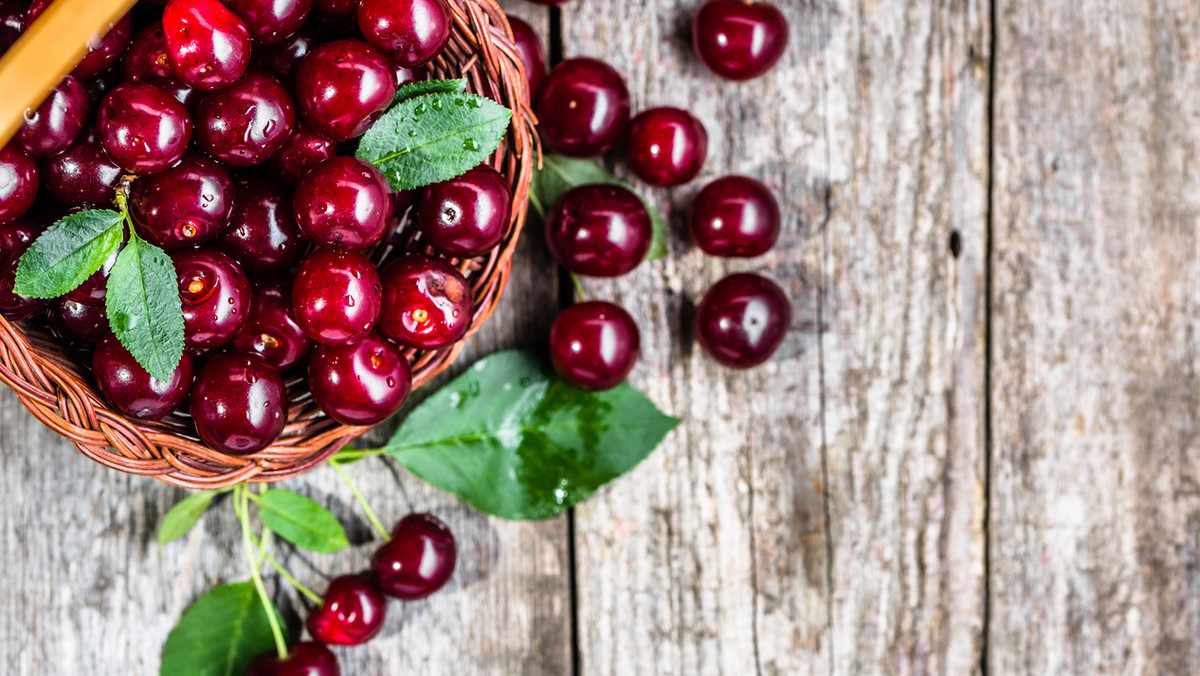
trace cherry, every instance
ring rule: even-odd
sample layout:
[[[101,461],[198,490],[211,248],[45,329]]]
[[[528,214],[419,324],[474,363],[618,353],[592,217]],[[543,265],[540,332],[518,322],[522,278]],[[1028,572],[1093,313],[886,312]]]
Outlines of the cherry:
[[[206,445],[220,452],[235,455],[252,453],[270,445],[280,436],[287,422],[288,402],[284,381],[277,371],[257,355],[240,351],[229,351],[215,355],[199,370],[191,395],[191,412],[197,432]]]
[[[88,51],[75,67],[71,74],[81,79],[92,77],[104,71],[116,63],[124,55],[130,44],[130,37],[132,33],[132,23],[128,14],[114,23],[104,36],[88,44]],[[26,30],[50,5],[53,0],[34,0],[29,6],[25,19]]]
[[[697,12],[693,25],[693,42],[696,53],[712,72],[727,80],[742,81],[761,76],[777,63],[785,51],[788,41],[788,23],[783,14],[771,4],[753,0],[708,0]]]
[[[690,208],[689,225],[693,239],[699,248],[710,255],[736,257],[755,257],[766,253],[774,246],[780,234],[781,220],[780,208],[774,196],[763,184],[752,178],[741,176],[726,176],[711,182],[696,195]]]
[[[99,106],[97,134],[101,145],[108,156],[126,172],[138,174],[153,174],[163,171],[177,163],[186,151],[192,134],[192,122],[185,107],[169,93],[143,81],[120,84],[106,96]]]
[[[288,139],[278,153],[268,160],[266,165],[269,170],[287,183],[296,185],[310,170],[336,154],[337,144],[330,138],[313,130],[302,122],[298,122]]]
[[[534,29],[528,23],[517,17],[509,15],[508,19],[513,33],[514,43],[525,65],[529,88],[530,100],[536,100],[543,81],[547,73],[547,68],[545,56],[540,38]]]
[[[36,299],[16,294],[13,290],[18,262],[28,248],[40,234],[40,229],[32,222],[22,219],[0,224],[0,315],[11,321],[20,321],[34,317],[46,306],[47,300]]]
[[[140,236],[149,242],[166,250],[173,250],[200,245],[217,235],[228,225],[234,204],[233,182],[228,173],[221,165],[195,151],[186,154],[178,165],[161,173],[139,179],[133,182],[129,200],[130,214]]]
[[[48,94],[46,99],[31,113],[26,113],[24,124],[15,137],[18,143],[31,155],[42,157],[51,157],[65,151],[73,145],[88,122],[90,100],[86,87],[74,76],[68,75]]]
[[[83,282],[80,286],[66,294],[64,298],[86,304],[95,304],[104,305],[106,298],[106,290],[109,274],[117,259],[119,252],[113,254],[100,268]]]
[[[282,373],[302,363],[312,350],[312,342],[303,332],[292,316],[291,283],[272,282],[255,284],[251,304],[250,319],[233,341],[233,347],[257,354]]]
[[[37,164],[25,151],[15,144],[10,144],[0,149],[0,223],[10,222],[26,214],[33,205],[37,194],[40,181],[40,175]]]
[[[379,320],[379,331],[388,338],[404,346],[422,349],[431,349],[450,345],[462,339],[468,330],[474,317],[474,303],[472,289],[460,271],[444,260],[418,255],[402,256],[379,271],[383,289],[383,308]]]
[[[332,19],[339,23],[343,21],[350,22],[354,22],[356,18],[359,4],[359,0],[313,0],[313,6],[314,12],[319,14],[326,19]]]
[[[379,316],[381,303],[381,286],[378,270],[362,253],[326,250],[318,250],[311,254],[302,262],[296,275],[293,290],[293,317],[307,336],[322,344],[344,344],[360,340],[372,330]]]
[[[239,80],[248,67],[251,51],[250,35],[243,21],[218,0],[171,0],[163,10],[162,24],[172,69],[183,82],[195,88],[208,91],[223,88]]]
[[[334,156],[308,172],[296,188],[294,202],[296,218],[307,237],[320,246],[353,250],[361,250],[380,242],[387,231],[392,213],[391,188],[381,172],[373,165],[353,157]]]
[[[265,45],[275,44],[289,37],[297,32],[307,17],[312,5],[312,0],[225,0],[226,6],[242,19],[254,43]]]
[[[0,53],[4,52],[15,43],[23,31],[24,19],[28,4],[22,0],[0,0]]]
[[[782,342],[787,332],[791,316],[788,298],[780,287],[771,280],[753,273],[738,273],[726,277],[718,282],[707,292],[698,306],[696,318],[696,333],[701,345],[715,361],[732,368],[743,369],[758,365],[768,360]]]
[[[611,148],[625,130],[630,114],[630,94],[620,74],[607,64],[593,58],[576,58],[563,61],[553,68],[543,83],[542,90],[535,102],[535,110],[543,138],[546,143],[565,155],[576,157],[586,157],[600,154]]]
[[[110,333],[106,310],[103,305],[94,305],[83,303],[63,297],[50,302],[47,312],[47,318],[52,334],[60,341],[74,346],[83,347],[94,345]]]
[[[640,335],[637,325],[628,312],[616,304],[605,301],[589,301],[572,305],[561,311],[552,326],[550,336],[550,352],[555,371],[569,384],[580,389],[592,391],[608,390],[618,385],[626,379],[636,363],[640,349]]]
[[[347,345],[322,345],[315,350],[309,364],[308,381],[314,400],[322,411],[338,422],[349,425],[372,425],[382,422],[398,411],[406,399],[411,389],[411,370],[407,360],[399,348],[378,335],[370,334],[355,343]]]
[[[631,167],[637,176],[647,183],[658,186],[676,186],[688,182],[698,175],[706,158],[708,138],[703,124],[688,112],[677,108],[661,107],[647,110],[637,115],[629,125],[628,158]]]
[[[386,55],[365,42],[350,39],[322,44],[305,57],[297,74],[296,93],[298,105],[305,120],[312,128],[338,141],[343,141],[362,135],[383,113],[392,103],[396,90],[396,78],[392,62]]]
[[[302,61],[320,42],[320,37],[311,26],[307,25],[291,36],[275,44],[254,48],[252,59],[254,66],[271,73],[287,84],[291,84]]]
[[[383,626],[386,615],[387,601],[381,589],[368,575],[347,575],[335,578],[331,581],[325,593],[322,605],[308,615],[306,624],[311,636],[320,643],[335,645],[359,645],[368,641],[377,635]]]
[[[406,84],[426,79],[422,72],[404,67],[395,63],[394,70],[396,76],[397,88],[401,87]]]
[[[453,20],[451,11],[445,0],[361,0],[357,11],[358,25],[365,39],[372,44],[391,53],[397,65],[411,69],[424,64],[439,54],[449,40]]]
[[[651,244],[652,228],[650,216],[641,200],[629,190],[618,185],[590,184],[574,188],[563,194],[551,208],[546,217],[546,235],[550,250],[558,262],[571,272],[597,277],[614,277],[626,274],[638,266],[645,257]]]
[[[451,577],[456,563],[457,551],[455,540],[449,528],[437,518],[428,514],[410,514],[401,519],[393,529],[392,539],[380,547],[372,557],[371,567],[384,593],[399,600],[410,601],[424,598],[442,588]]]
[[[189,395],[193,377],[192,357],[185,351],[170,380],[165,383],[152,378],[115,336],[110,335],[99,342],[93,354],[92,366],[98,388],[106,400],[115,408],[125,415],[142,420],[156,420],[170,414],[180,407]]]
[[[466,258],[481,255],[498,245],[503,238],[510,219],[512,196],[509,186],[502,174],[488,165],[479,165],[460,177],[428,186],[422,194],[419,211],[419,222],[422,234],[434,249],[450,256]]]
[[[244,676],[342,676],[335,655],[323,644],[311,642],[300,642],[289,647],[289,657],[280,660],[277,651],[273,648],[255,657],[248,666]]]
[[[199,91],[183,82],[171,68],[165,36],[160,22],[156,23],[141,30],[134,36],[127,56],[121,63],[120,68],[121,80],[128,82],[145,82],[160,88],[173,96],[189,110],[198,100]]]
[[[185,344],[190,348],[212,348],[228,343],[242,330],[249,318],[250,295],[249,283],[242,269],[227,255],[211,249],[192,249],[174,252],[171,256],[177,274],[184,318]]]
[[[114,195],[113,191],[121,177],[121,169],[108,158],[97,142],[94,133],[84,135],[74,146],[58,156],[43,161],[41,172],[50,193],[58,200],[69,205],[88,205],[111,204]],[[0,204],[4,203],[2,186],[0,187]],[[5,183],[0,179],[0,186]]]
[[[198,145],[215,158],[231,166],[244,167],[261,163],[279,151],[287,141],[295,124],[295,108],[288,90],[273,77],[262,71],[250,70],[238,81],[226,88],[206,94],[200,101],[196,113],[196,134]]]
[[[253,273],[284,272],[298,264],[304,256],[310,245],[296,221],[293,210],[293,197],[290,190],[272,180],[252,176],[238,180],[236,191],[236,206],[228,228],[215,242],[216,247],[233,257],[243,269]]]

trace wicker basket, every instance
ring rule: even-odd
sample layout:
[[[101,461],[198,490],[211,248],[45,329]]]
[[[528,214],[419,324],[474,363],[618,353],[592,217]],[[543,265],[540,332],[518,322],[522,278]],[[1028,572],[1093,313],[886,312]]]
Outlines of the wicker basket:
[[[184,412],[155,423],[133,421],[109,409],[93,387],[90,375],[82,371],[47,334],[37,328],[15,324],[0,318],[0,380],[12,388],[36,418],[74,443],[84,455],[105,466],[134,474],[153,476],[167,483],[190,488],[214,489],[245,481],[270,482],[295,476],[320,464],[346,444],[371,428],[340,425],[321,413],[312,401],[302,376],[289,380],[290,416],[283,434],[273,446],[247,456],[231,456],[212,450],[198,441]],[[525,219],[530,179],[536,157],[536,142],[523,63],[515,47],[507,18],[493,0],[449,0],[454,16],[452,35],[444,52],[428,66],[433,77],[467,77],[471,91],[491,96],[513,111],[511,131],[493,157],[495,167],[507,177],[513,189],[513,214],[504,241],[487,256],[469,260],[452,260],[471,282],[477,303],[469,337],[491,316],[508,280],[511,257]],[[434,351],[407,350],[415,388],[428,382],[451,364],[462,347],[462,343]],[[423,248],[415,228],[408,227],[404,234],[409,251]]]

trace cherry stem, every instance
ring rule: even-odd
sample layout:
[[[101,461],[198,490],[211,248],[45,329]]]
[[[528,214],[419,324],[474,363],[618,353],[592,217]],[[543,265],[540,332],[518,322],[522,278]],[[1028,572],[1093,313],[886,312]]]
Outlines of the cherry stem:
[[[385,542],[390,541],[390,536],[387,531],[380,522],[375,513],[369,505],[353,481],[341,466],[339,462],[330,463],[350,489],[366,515],[369,521]]]
[[[364,458],[379,455],[385,452],[383,449],[361,449],[351,448],[353,449],[344,450],[337,452],[330,460],[330,464],[342,464],[347,463]]]
[[[587,297],[579,277],[573,273],[569,273],[579,301],[586,301]]]
[[[301,583],[281,565],[265,547],[266,536],[271,533],[270,529],[264,529],[264,544],[260,546],[261,557],[265,557],[266,562],[270,564],[289,584],[315,604],[319,606],[323,604],[323,598]]]
[[[246,556],[251,569],[251,575],[253,583],[265,610],[280,660],[286,660],[288,656],[287,644],[281,631],[275,611],[267,595],[260,572],[262,556],[256,561],[252,550],[256,547],[249,522],[249,490],[244,484],[240,484],[235,490],[234,497],[234,509],[242,527]],[[259,549],[265,554],[265,549]]]

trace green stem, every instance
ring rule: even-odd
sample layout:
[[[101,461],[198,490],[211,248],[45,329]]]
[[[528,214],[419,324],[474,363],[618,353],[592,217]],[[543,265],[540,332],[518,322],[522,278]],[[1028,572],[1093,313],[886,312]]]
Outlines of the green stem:
[[[578,276],[573,273],[569,273],[579,301],[586,301],[587,297],[580,280]]]
[[[323,604],[323,598],[301,583],[282,566],[270,553],[264,546],[260,551],[261,556],[298,591],[315,604],[319,606]],[[264,538],[271,532],[269,528],[264,530]]]
[[[337,464],[350,462],[364,458],[379,455],[385,452],[383,449],[350,449],[340,451],[333,456],[330,460],[330,464]]]
[[[365,513],[369,521],[385,542],[390,541],[390,537],[387,531],[380,522],[376,515],[350,477],[340,465],[339,462],[330,463],[350,489],[353,494]]]
[[[250,491],[243,485],[239,485],[234,495],[234,508],[242,527],[246,556],[251,569],[252,580],[267,615],[268,621],[273,635],[280,660],[287,659],[288,655],[287,644],[280,627],[273,607],[267,595],[260,573],[262,557],[256,562],[252,551],[255,546],[249,522],[249,502],[247,498]]]

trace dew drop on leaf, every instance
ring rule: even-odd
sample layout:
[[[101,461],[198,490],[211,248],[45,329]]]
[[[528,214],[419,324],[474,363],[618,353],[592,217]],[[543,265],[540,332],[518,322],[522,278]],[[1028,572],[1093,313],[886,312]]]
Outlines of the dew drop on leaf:
[[[420,115],[424,114],[429,109],[425,103],[420,103],[415,107],[414,112],[415,114]]]
[[[442,110],[442,99],[434,99],[431,104],[434,109],[439,111]]]
[[[455,98],[453,103],[457,106],[462,106],[466,103],[463,99],[459,98]]]
[[[469,151],[476,151],[480,150],[480,144],[474,139],[466,139],[463,143],[464,150]]]
[[[414,137],[418,136],[418,132],[415,130],[411,130],[407,133],[410,137]]]
[[[478,109],[482,107],[482,102],[477,98],[472,98],[467,101],[469,107]]]

